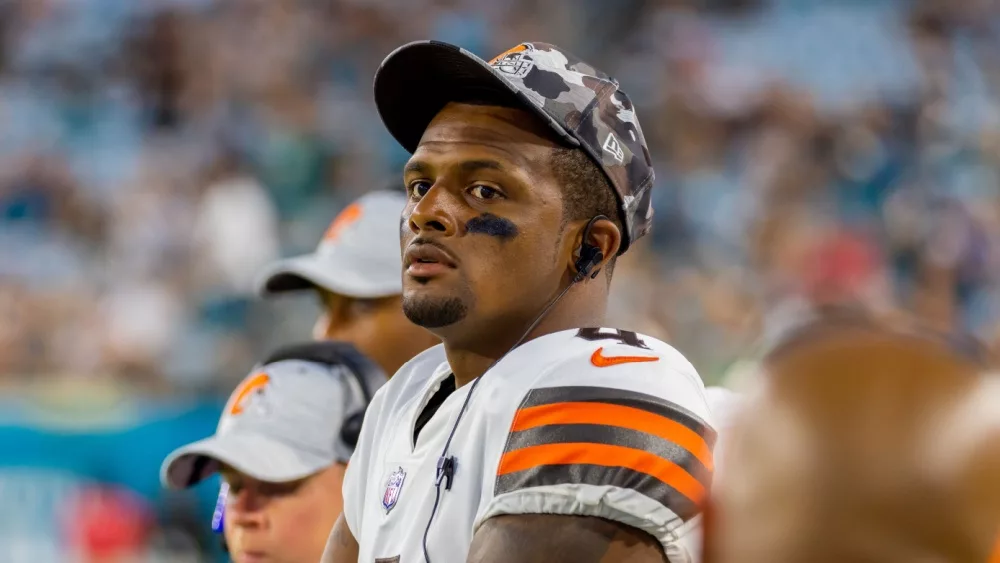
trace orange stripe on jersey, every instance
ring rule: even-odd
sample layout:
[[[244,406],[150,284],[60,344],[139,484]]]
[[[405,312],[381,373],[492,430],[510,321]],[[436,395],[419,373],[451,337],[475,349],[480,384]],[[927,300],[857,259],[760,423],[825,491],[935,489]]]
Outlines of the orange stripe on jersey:
[[[594,386],[537,387],[527,394],[514,418],[499,466],[493,494],[502,495],[535,488],[568,485],[628,490],[654,501],[684,521],[688,521],[700,512],[700,505],[711,483],[713,449],[716,433],[694,413],[662,397],[614,387]]]
[[[696,504],[702,503],[706,492],[705,487],[682,467],[651,453],[626,447],[602,444],[578,443],[566,443],[535,446],[517,450],[503,454],[498,471],[498,476],[531,469],[541,466],[583,464],[610,467],[622,467],[648,475],[672,487]]]
[[[522,431],[542,426],[572,424],[591,424],[625,428],[652,435],[677,445],[688,451],[710,471],[714,470],[712,449],[703,437],[686,426],[668,418],[638,408],[604,403],[564,402],[524,408],[518,411],[514,420],[511,432]]]

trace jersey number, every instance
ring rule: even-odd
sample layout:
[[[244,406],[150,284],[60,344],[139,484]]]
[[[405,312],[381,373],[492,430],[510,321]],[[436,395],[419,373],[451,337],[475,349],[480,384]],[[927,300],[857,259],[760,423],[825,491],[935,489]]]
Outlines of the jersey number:
[[[583,328],[578,331],[576,336],[589,341],[614,340],[621,344],[649,350],[649,348],[639,337],[635,332],[617,329],[589,328]]]

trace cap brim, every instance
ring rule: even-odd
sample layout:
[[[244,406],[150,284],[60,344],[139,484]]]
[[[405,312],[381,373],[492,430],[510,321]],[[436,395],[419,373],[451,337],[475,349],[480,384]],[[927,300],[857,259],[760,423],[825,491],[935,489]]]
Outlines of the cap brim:
[[[229,434],[224,436],[213,436],[177,449],[168,456],[161,466],[161,482],[168,488],[181,489],[193,486],[219,470],[221,464],[227,465],[247,476],[266,482],[286,482],[301,479],[318,472],[337,460],[307,453],[266,437]]]
[[[256,284],[258,294],[265,298],[284,293],[322,288],[332,292],[356,298],[371,299],[401,294],[401,271],[398,279],[373,280],[364,278],[355,271],[348,267],[332,270],[328,262],[310,254],[279,261],[264,271],[259,277]]]
[[[409,153],[415,151],[424,132],[432,120],[449,102],[474,99],[495,101],[499,104],[523,107],[537,115],[568,143],[578,145],[578,140],[534,102],[516,85],[505,78],[484,60],[456,46],[435,41],[418,41],[398,48],[385,59],[375,76],[374,95],[378,112],[388,131]]]

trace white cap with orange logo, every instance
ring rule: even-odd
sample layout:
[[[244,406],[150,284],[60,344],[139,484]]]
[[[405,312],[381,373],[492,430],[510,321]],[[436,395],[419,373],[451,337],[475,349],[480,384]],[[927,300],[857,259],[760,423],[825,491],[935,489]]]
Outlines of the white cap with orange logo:
[[[317,287],[354,298],[375,298],[396,295],[402,293],[401,276],[402,265],[399,241],[400,216],[407,200],[402,191],[380,190],[366,194],[347,207],[334,219],[315,252],[282,260],[266,268],[257,283],[258,292],[265,297],[280,293],[310,289]]]
[[[339,439],[343,417],[336,414],[353,412],[365,406],[364,394],[356,386],[346,367],[325,365],[303,360],[283,360],[266,365],[250,374],[234,391],[226,405],[215,435],[179,448],[167,457],[161,467],[161,480],[167,487],[180,489],[192,486],[216,472],[225,464],[250,477],[267,482],[287,482],[306,477],[339,462],[345,463],[352,453]]]

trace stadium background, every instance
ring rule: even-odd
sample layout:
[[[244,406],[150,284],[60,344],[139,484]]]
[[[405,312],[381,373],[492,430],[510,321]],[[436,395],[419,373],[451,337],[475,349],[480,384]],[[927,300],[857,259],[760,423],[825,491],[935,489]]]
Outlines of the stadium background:
[[[757,341],[789,314],[818,301],[856,297],[888,315],[915,315],[942,327],[966,329],[995,346],[1000,336],[1000,126],[1000,11],[993,2],[862,0],[547,0],[543,2],[466,0],[0,0],[0,563],[59,561],[208,561],[219,555],[208,529],[214,482],[190,494],[169,494],[158,487],[157,466],[172,447],[212,432],[226,392],[274,344],[307,337],[317,306],[307,296],[262,303],[251,292],[258,267],[277,257],[311,249],[333,215],[360,192],[393,185],[406,155],[383,130],[371,100],[371,77],[382,57],[407,40],[431,37],[459,44],[486,58],[531,38],[560,44],[617,77],[636,102],[657,169],[655,233],[618,263],[612,309],[614,322],[669,340],[689,356],[708,381],[738,386]],[[114,559],[117,547],[133,559]]]

